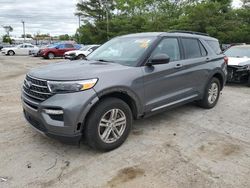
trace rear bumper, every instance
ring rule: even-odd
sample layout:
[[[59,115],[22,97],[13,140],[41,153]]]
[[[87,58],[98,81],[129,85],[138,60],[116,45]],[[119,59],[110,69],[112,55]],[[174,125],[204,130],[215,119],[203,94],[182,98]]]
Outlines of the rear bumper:
[[[228,71],[227,78],[227,82],[234,82],[239,83],[247,81],[250,74],[250,65],[238,66],[232,66],[228,65],[227,69]]]

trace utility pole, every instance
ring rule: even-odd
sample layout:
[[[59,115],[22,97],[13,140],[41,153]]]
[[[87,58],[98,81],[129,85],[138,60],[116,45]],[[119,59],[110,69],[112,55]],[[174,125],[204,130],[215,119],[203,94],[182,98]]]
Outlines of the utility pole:
[[[106,19],[107,25],[106,23],[107,27],[107,40],[109,40],[109,11],[108,4],[108,0],[105,0],[105,4],[106,14]]]
[[[81,16],[82,15],[78,14],[78,24],[79,24],[78,28],[80,29],[81,23]]]
[[[81,14],[82,16],[81,12],[74,13],[76,14],[74,15],[78,16],[78,43],[80,43],[80,34],[81,20]]]
[[[25,34],[25,23],[23,19],[21,22],[23,25],[23,30],[24,40],[24,44],[25,42],[26,37]]]

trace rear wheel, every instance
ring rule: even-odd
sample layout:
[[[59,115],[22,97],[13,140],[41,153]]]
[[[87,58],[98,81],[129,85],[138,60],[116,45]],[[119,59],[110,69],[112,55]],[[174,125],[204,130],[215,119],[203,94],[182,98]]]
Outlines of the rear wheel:
[[[48,59],[54,59],[55,55],[53,54],[55,53],[49,52],[47,56]]]
[[[132,124],[132,114],[130,109],[128,105],[123,101],[119,99],[115,98],[107,98],[99,103],[91,112],[86,122],[85,135],[88,145],[95,149],[105,151],[109,151],[114,149],[120,146],[127,138],[129,134]]]
[[[8,55],[12,56],[16,54],[15,53],[13,50],[9,50],[11,51],[8,51]]]
[[[213,108],[217,103],[219,99],[221,89],[220,82],[217,78],[213,77],[208,84],[205,90],[205,92],[204,96],[202,100],[198,101],[199,106],[200,106],[207,109]]]
[[[250,87],[250,72],[249,74],[247,86]]]

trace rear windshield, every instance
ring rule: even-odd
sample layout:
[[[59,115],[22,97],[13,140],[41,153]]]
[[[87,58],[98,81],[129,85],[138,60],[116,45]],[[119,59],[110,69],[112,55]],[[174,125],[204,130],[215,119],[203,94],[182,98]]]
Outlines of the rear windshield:
[[[229,48],[226,52],[225,50],[225,55],[229,57],[246,57],[250,58],[250,46],[248,47],[243,46],[241,47],[233,47]]]
[[[206,41],[211,48],[213,49],[216,54],[221,54],[222,52],[222,50],[221,49],[218,41],[210,40],[206,40]]]

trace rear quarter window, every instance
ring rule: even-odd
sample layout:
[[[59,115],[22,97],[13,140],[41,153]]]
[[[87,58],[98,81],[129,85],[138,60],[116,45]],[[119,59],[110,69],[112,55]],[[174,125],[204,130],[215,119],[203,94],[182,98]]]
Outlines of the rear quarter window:
[[[181,41],[182,39],[183,49],[184,47],[185,57],[186,59],[197,58],[204,56],[206,56],[206,51],[203,46],[198,39],[190,38],[182,38]]]
[[[218,41],[208,40],[205,41],[208,43],[208,44],[213,50],[216,54],[221,54],[222,52],[221,47],[220,49],[220,45]]]

